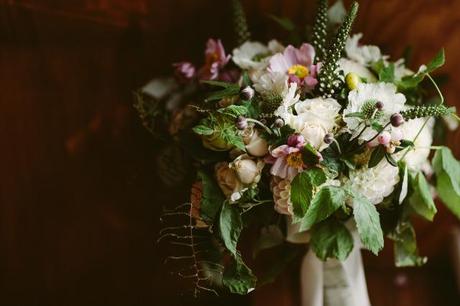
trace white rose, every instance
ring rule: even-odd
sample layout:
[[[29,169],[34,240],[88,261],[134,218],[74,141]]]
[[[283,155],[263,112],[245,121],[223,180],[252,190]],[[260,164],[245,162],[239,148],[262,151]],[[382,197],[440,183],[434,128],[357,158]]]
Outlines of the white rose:
[[[327,133],[327,131],[320,125],[310,124],[306,123],[303,128],[300,132],[308,143],[315,148],[320,151],[321,150],[327,146],[324,142],[324,138]]]
[[[259,175],[259,173],[257,165],[253,160],[247,159],[243,159],[234,162],[234,169],[236,172],[237,176],[241,183],[248,185],[254,183]]]
[[[268,152],[268,144],[266,140],[259,136],[259,132],[258,131],[251,128],[251,130],[250,135],[244,137],[244,140],[246,147],[247,152],[252,156],[261,157],[265,156]]]

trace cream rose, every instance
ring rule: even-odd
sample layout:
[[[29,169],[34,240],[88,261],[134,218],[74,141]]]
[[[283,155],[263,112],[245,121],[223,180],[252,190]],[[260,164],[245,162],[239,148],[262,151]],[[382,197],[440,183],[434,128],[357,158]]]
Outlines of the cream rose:
[[[234,192],[238,192],[242,189],[242,185],[238,178],[234,169],[230,168],[230,164],[226,162],[222,162],[215,165],[215,173],[218,184],[222,191],[226,197],[230,197]]]
[[[248,133],[244,137],[244,144],[245,142],[247,152],[252,156],[261,157],[265,156],[268,152],[268,144],[266,140],[261,137],[260,138],[259,132],[251,127],[251,128],[248,129]]]

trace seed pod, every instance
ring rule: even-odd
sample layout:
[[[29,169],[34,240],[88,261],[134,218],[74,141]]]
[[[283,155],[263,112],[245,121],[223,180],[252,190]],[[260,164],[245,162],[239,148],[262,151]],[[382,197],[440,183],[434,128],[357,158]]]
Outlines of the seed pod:
[[[392,126],[397,127],[401,126],[405,121],[403,117],[400,113],[396,113],[391,116],[390,121]]]

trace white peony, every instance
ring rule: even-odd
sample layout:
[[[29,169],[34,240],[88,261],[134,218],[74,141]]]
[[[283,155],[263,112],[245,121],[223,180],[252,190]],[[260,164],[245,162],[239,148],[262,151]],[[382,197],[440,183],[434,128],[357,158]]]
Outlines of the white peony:
[[[351,60],[343,58],[342,57],[339,61],[339,67],[338,69],[343,71],[345,76],[349,73],[354,73],[358,75],[360,77],[364,79],[369,83],[373,83],[378,81],[375,75],[365,66],[361,64]]]
[[[347,40],[345,48],[346,53],[348,58],[362,65],[368,66],[372,63],[377,62],[384,58],[381,53],[380,49],[376,46],[370,45],[360,45],[359,42],[363,35],[364,34],[360,33],[354,35]]]
[[[364,168],[359,170],[351,171],[349,176],[349,180],[345,184],[352,188],[354,191],[358,192],[364,196],[373,204],[378,204],[382,202],[384,198],[390,195],[394,191],[394,187],[400,182],[399,173],[399,168],[391,166],[384,158],[377,166],[370,168]]]
[[[369,101],[379,101],[384,104],[383,111],[382,109],[383,115],[379,120],[382,125],[388,123],[392,114],[399,112],[403,109],[406,99],[404,95],[396,92],[396,86],[389,83],[380,83],[370,84],[360,83],[357,88],[349,93],[348,100],[348,104],[343,113],[345,122],[352,135],[353,138],[359,135],[363,126],[362,119],[354,117],[346,117],[347,114],[359,112],[361,111],[364,104]],[[373,129],[369,127],[362,134],[359,139],[363,141],[370,140],[377,133]]]
[[[332,131],[336,125],[336,119],[341,108],[340,104],[335,100],[331,98],[326,99],[322,98],[316,98],[314,99],[309,99],[297,103],[294,107],[296,111],[296,115],[289,113],[283,118],[288,125],[304,136],[305,140],[317,149],[321,151],[327,146],[324,142],[324,136]]]
[[[238,66],[243,69],[262,69],[268,66],[268,62],[266,59],[271,53],[269,49],[264,45],[258,42],[253,42],[247,41],[242,45],[238,48],[234,49],[232,59],[234,63]]]
[[[431,117],[428,122],[414,142],[414,149],[408,152],[404,159],[409,169],[417,171],[422,170],[430,170],[431,168],[428,159],[433,139],[433,131],[435,120]],[[404,139],[413,141],[426,121],[426,118],[418,118],[416,119],[410,120],[404,123],[399,129],[402,133]],[[397,159],[402,158],[406,151],[405,149],[396,155]]]

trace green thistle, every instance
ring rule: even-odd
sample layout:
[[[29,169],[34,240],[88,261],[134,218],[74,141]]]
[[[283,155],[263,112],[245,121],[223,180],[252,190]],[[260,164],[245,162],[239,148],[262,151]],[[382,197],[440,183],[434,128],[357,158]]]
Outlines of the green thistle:
[[[273,93],[269,93],[260,97],[261,101],[261,110],[265,117],[269,116],[267,115],[269,114],[273,114],[279,107],[282,103],[283,99],[279,94]]]
[[[233,15],[234,29],[236,37],[236,41],[238,45],[240,45],[249,40],[251,36],[250,32],[249,32],[245,13],[243,8],[239,0],[234,0],[232,1],[233,7]]]
[[[338,67],[338,62],[344,49],[346,41],[348,38],[353,23],[357,15],[359,5],[355,1],[351,7],[350,11],[339,29],[334,40],[328,50],[322,67],[319,76],[320,90],[324,97],[332,97],[337,95],[340,84],[340,80],[339,75],[336,71]]]
[[[328,23],[328,0],[318,0],[318,7],[316,15],[315,22],[313,29],[313,35],[312,37],[313,45],[315,48],[316,53],[316,57],[315,61],[318,62],[322,60],[325,57],[326,51],[327,23]]]
[[[443,105],[430,105],[428,106],[418,106],[401,112],[401,114],[406,121],[409,120],[418,118],[429,117],[438,117],[447,115],[453,113],[453,110]]]

